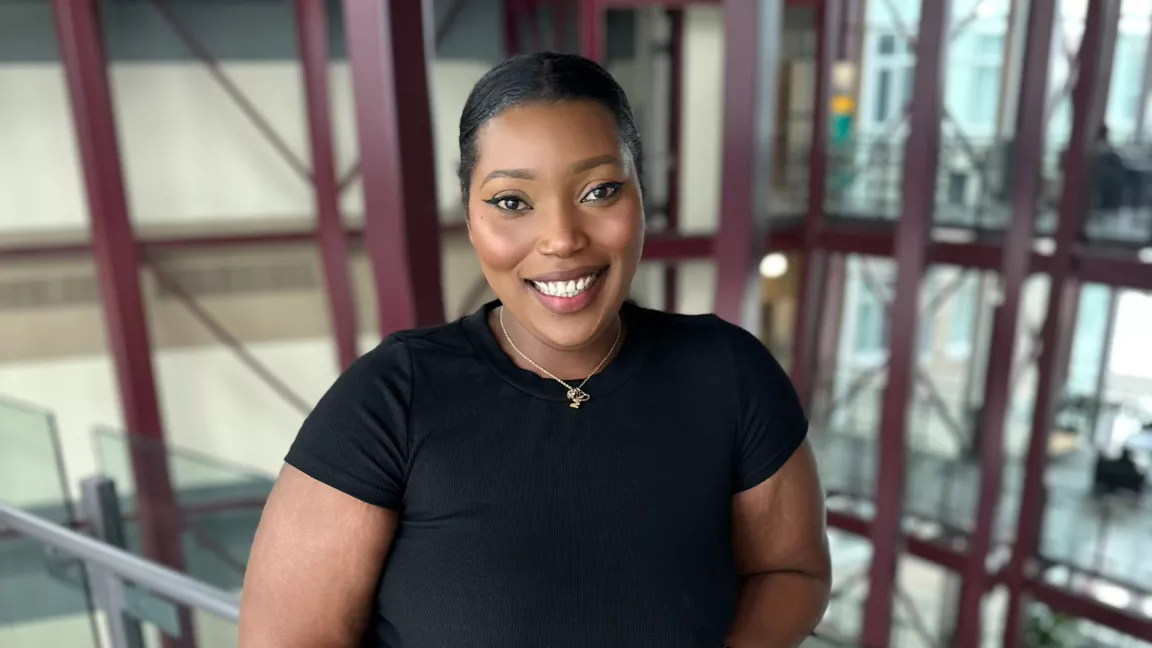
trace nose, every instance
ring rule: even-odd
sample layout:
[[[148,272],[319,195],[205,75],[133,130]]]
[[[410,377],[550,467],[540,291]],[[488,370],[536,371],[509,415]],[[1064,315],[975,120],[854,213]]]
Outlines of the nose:
[[[586,247],[589,243],[578,208],[566,207],[559,207],[543,219],[543,230],[538,240],[537,249],[541,254],[563,258],[569,258]]]

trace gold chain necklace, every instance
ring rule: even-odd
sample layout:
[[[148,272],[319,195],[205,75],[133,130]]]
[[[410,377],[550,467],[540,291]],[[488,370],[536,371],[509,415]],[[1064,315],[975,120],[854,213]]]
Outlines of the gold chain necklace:
[[[590,399],[590,395],[585,392],[582,388],[592,376],[596,375],[612,355],[619,341],[623,326],[618,326],[616,337],[607,354],[596,367],[591,374],[575,387],[562,380],[534,361],[519,349],[512,340],[505,326],[504,319],[504,307],[501,305],[498,317],[503,334],[510,345],[521,357],[535,368],[548,377],[564,386],[567,390],[566,397],[571,401],[569,406],[574,409],[579,409],[580,405]]]

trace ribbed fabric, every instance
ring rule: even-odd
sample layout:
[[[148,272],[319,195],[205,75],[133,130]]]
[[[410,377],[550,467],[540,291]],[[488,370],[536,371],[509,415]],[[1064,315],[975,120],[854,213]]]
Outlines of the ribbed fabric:
[[[713,316],[675,316],[626,305],[627,336],[617,357],[585,386],[592,399],[577,410],[567,407],[562,386],[519,368],[502,352],[486,321],[495,301],[469,317],[443,326],[393,335],[344,373],[308,418],[287,456],[287,462],[317,479],[366,502],[400,511],[402,519],[379,587],[376,610],[365,645],[393,648],[515,648],[720,647],[734,612],[737,583],[730,533],[732,495],[765,481],[783,465],[806,436],[807,423],[787,377],[758,339]]]

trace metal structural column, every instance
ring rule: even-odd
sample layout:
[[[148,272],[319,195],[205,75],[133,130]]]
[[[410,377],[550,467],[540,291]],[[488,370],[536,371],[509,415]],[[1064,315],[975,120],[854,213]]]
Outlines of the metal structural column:
[[[605,64],[605,27],[606,13],[601,0],[578,0],[578,40],[579,52],[582,56],[602,64]]]
[[[914,384],[921,284],[925,270],[930,228],[935,206],[935,193],[943,110],[944,56],[948,41],[948,19],[951,14],[951,0],[922,0],[919,32],[916,42],[917,58],[910,112],[910,130],[904,159],[902,207],[897,225],[894,251],[899,270],[890,312],[888,378],[882,401],[876,492],[876,512],[869,531],[873,547],[869,594],[865,605],[862,643],[870,647],[885,647],[890,645],[898,557],[903,543],[901,527],[905,474],[905,440],[908,407]]]
[[[348,265],[348,244],[343,228],[339,206],[340,193],[337,184],[332,133],[328,73],[329,53],[327,8],[325,0],[296,0],[297,31],[302,67],[312,161],[311,175],[317,210],[317,240],[323,267],[338,361],[341,368],[346,368],[358,357],[356,317]]]
[[[817,344],[823,307],[825,303],[823,296],[828,264],[828,254],[820,248],[819,237],[824,228],[829,148],[830,110],[833,68],[839,43],[842,0],[826,0],[816,4],[816,34],[817,48],[812,140],[809,163],[808,207],[803,224],[803,248],[802,275],[797,300],[796,317],[794,326],[791,377],[805,407],[811,407],[814,391],[814,379],[817,369]]]
[[[1003,475],[1003,434],[1007,408],[1010,401],[1016,354],[1015,345],[1023,284],[1028,276],[1039,196],[1046,121],[1045,117],[1051,51],[1056,12],[1054,2],[1031,2],[1028,11],[1024,66],[1016,119],[1013,159],[1012,213],[1003,246],[1000,271],[1001,299],[994,312],[983,401],[984,405],[977,432],[980,437],[980,485],[975,527],[970,539],[963,575],[957,621],[956,645],[963,648],[980,646],[981,639],[981,603],[990,584],[986,564],[992,540]]]
[[[1009,598],[1003,646],[1021,646],[1025,618],[1029,600],[1028,580],[1032,578],[1046,503],[1044,479],[1047,465],[1047,446],[1056,403],[1063,388],[1078,304],[1078,281],[1072,273],[1073,255],[1089,205],[1095,146],[1106,108],[1120,12],[1120,0],[1096,0],[1089,5],[1084,34],[1078,57],[1078,74],[1073,96],[1073,121],[1071,137],[1064,160],[1064,184],[1060,202],[1055,248],[1050,263],[1050,282],[1046,317],[1041,334],[1042,350],[1037,362],[1037,387],[1016,536],[1006,574]]]
[[[684,11],[680,8],[667,10],[669,24],[670,84],[670,107],[668,131],[668,147],[671,158],[667,171],[666,222],[666,231],[670,234],[677,234],[679,226],[680,205],[682,144],[681,134],[683,115],[683,93]],[[676,312],[678,302],[678,269],[676,260],[664,264],[664,310],[668,312]]]
[[[723,4],[724,20],[724,84],[720,220],[712,254],[717,261],[717,284],[714,310],[718,315],[755,333],[760,334],[759,277],[757,266],[764,248],[777,96],[784,0],[725,0]]]
[[[520,53],[520,30],[519,28],[523,4],[522,0],[504,0],[503,7],[504,33],[505,55],[509,57],[514,56]]]
[[[398,330],[444,322],[441,281],[439,223],[434,172],[432,128],[427,75],[428,54],[424,28],[426,3],[412,0],[344,0],[344,19],[352,79],[363,182],[365,213],[365,245],[372,263],[376,285],[380,331],[383,336]]]
[[[164,437],[151,358],[150,338],[139,278],[140,256],[130,220],[123,178],[96,0],[53,0],[55,23],[68,89],[87,197],[91,228],[92,250],[126,430],[130,436],[129,448],[138,501],[144,555],[180,571],[184,565],[181,537],[181,521],[168,473],[163,444]],[[186,615],[181,616],[185,639],[165,642],[170,646],[192,642],[191,626]],[[142,436],[146,444],[131,440]]]

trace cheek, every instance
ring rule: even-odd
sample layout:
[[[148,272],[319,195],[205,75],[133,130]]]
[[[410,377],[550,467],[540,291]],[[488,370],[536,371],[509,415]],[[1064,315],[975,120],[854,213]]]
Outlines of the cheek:
[[[473,216],[471,226],[471,238],[479,260],[483,267],[496,272],[508,272],[514,270],[531,252],[535,241],[526,228],[510,227],[508,223],[499,223],[496,219],[489,216]]]
[[[627,200],[614,205],[605,216],[593,219],[597,226],[593,236],[598,246],[616,255],[627,256],[637,254],[643,239],[644,224],[642,211],[637,200]]]

